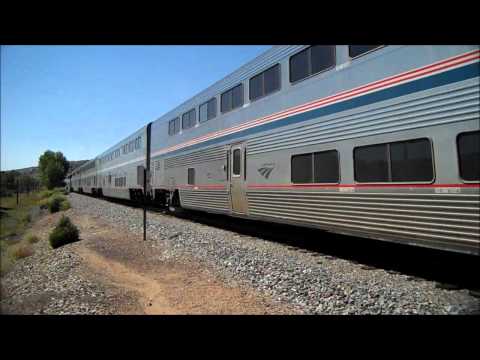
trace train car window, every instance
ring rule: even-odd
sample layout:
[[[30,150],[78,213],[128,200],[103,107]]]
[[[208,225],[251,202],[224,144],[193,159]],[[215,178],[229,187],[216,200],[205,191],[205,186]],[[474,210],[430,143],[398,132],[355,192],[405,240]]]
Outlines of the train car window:
[[[186,129],[195,126],[196,122],[196,114],[195,109],[191,109],[191,110],[187,112],[182,115],[182,129]]]
[[[249,99],[252,100],[256,99],[263,96],[263,73],[262,73],[252,77],[249,81]]]
[[[180,129],[179,124],[180,120],[179,117],[176,118],[169,121],[169,135],[173,135],[179,132]]]
[[[432,181],[434,176],[433,171],[433,166],[431,145],[429,139],[420,139],[416,140],[392,143],[390,145],[391,180],[392,182],[421,181]]]
[[[180,119],[178,116],[175,120],[174,125],[174,131],[175,133],[179,133],[180,131]]]
[[[207,103],[207,116],[208,120],[212,119],[217,116],[217,97],[213,98]]]
[[[244,153],[244,180],[246,180],[247,172],[247,151],[245,148]]]
[[[232,168],[233,172],[233,175],[240,175],[241,163],[240,165],[241,158],[240,149],[235,149],[233,152],[233,164]]]
[[[280,64],[277,64],[269,69],[267,69],[264,73],[264,95],[267,95],[280,89]]]
[[[195,169],[193,168],[188,168],[188,184],[190,185],[194,185],[195,183]]]
[[[382,45],[349,45],[349,54],[350,58],[354,58],[380,47]]]
[[[243,92],[243,84],[241,83],[233,88],[221,94],[221,112],[224,113],[230,111],[243,105],[244,101]]]
[[[292,156],[291,161],[291,179],[292,183],[311,183],[313,180],[313,154],[306,154],[296,155]]]
[[[339,183],[339,162],[338,153],[335,149],[330,151],[319,152],[314,154],[314,183]]]
[[[231,93],[229,90],[221,95],[221,112],[224,113],[230,111],[232,108],[232,98]]]
[[[460,175],[463,180],[468,181],[480,181],[480,131],[461,133],[457,138],[457,145],[459,160]]]
[[[216,117],[216,98],[213,98],[199,106],[199,122],[201,123],[207,121]]]
[[[335,59],[335,46],[327,46],[317,45],[311,47],[311,74],[315,74],[328,69],[335,65],[336,60]]]
[[[232,91],[232,109],[234,109],[243,105],[244,103],[243,88],[243,84],[239,84],[239,85],[233,88]]]
[[[295,82],[305,78],[309,76],[309,48],[304,50],[297,54],[290,57],[290,82]]]
[[[204,103],[199,106],[199,121],[200,123],[204,122],[208,120],[208,103]]]
[[[334,66],[336,62],[335,57],[335,46],[331,45],[314,45],[290,57],[290,82],[294,83],[310,76],[321,72]]]
[[[382,144],[380,145],[374,145],[359,147],[354,149],[355,176],[355,180],[359,182],[387,182],[389,179],[388,152],[387,144]]]
[[[250,100],[254,100],[261,97],[265,96],[279,89],[280,89],[280,65],[276,63],[276,65],[255,76],[250,79],[249,84],[249,96]]]

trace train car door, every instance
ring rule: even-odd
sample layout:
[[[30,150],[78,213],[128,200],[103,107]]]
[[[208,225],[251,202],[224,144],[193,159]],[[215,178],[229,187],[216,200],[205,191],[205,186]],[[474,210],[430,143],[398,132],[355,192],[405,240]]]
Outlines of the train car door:
[[[231,145],[230,152],[230,192],[232,212],[237,213],[246,214],[248,209],[246,198],[246,166],[245,143]]]

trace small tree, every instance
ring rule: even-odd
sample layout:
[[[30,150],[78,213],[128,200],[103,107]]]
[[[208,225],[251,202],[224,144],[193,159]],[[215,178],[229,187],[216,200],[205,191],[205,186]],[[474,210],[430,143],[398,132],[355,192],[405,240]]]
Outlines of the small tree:
[[[40,177],[42,182],[48,189],[52,189],[57,186],[61,186],[66,174],[67,174],[69,168],[69,164],[67,160],[64,155],[60,152],[53,153],[53,151],[47,150],[44,154],[40,156],[39,161],[39,169]]]

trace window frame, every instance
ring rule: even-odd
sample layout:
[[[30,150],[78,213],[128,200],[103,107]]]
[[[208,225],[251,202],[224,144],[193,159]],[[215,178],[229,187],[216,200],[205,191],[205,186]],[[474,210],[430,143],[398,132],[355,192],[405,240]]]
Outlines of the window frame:
[[[480,183],[480,179],[478,180],[465,180],[462,176],[460,162],[459,140],[460,136],[472,133],[476,133],[476,132],[480,133],[480,130],[466,130],[468,131],[464,131],[457,134],[455,139],[456,143],[457,159],[457,163],[458,177],[462,182],[463,183],[469,183],[473,184]]]
[[[350,60],[355,60],[366,55],[367,55],[380,49],[386,47],[386,45],[380,45],[368,51],[354,57],[351,57],[350,54],[350,46],[352,45],[347,45],[348,49],[348,55]]]
[[[251,77],[248,79],[248,83],[249,87],[248,96],[249,102],[254,102],[261,99],[273,94],[281,90],[282,86],[282,73],[281,64],[277,63],[273,65]],[[275,67],[278,66],[278,77],[279,85],[277,89],[267,94],[265,94],[265,72]],[[250,84],[252,79],[261,75],[262,75],[262,86],[263,94],[260,96],[256,98],[252,99],[251,96],[251,89]]]
[[[333,46],[334,52],[333,51],[334,64],[328,68],[325,69],[319,72],[311,74],[304,78],[293,81],[292,80],[291,63],[291,59],[295,56],[310,49],[316,45],[310,45],[310,46],[290,56],[288,61],[289,67],[289,81],[292,86],[309,79],[315,76],[317,76],[325,72],[329,71],[333,69],[337,66],[336,57],[336,45],[325,45],[328,46]],[[309,54],[308,58],[309,66],[309,71],[312,66],[311,65],[311,55]]]
[[[198,110],[198,124],[201,124],[209,121],[217,117],[218,113],[218,102],[216,97],[217,96],[213,97],[199,105]],[[213,117],[209,118],[208,115],[208,105],[213,99],[215,102],[215,114]],[[202,121],[200,116],[201,112],[200,109],[202,106],[206,106],[207,108],[207,119]]]
[[[396,140],[388,142],[376,143],[358,146],[354,146],[352,150],[353,164],[353,178],[355,184],[395,184],[433,184],[436,180],[435,155],[434,151],[433,142],[430,137],[420,137],[418,138],[412,138],[401,140]],[[428,181],[395,181],[367,182],[363,182],[357,181],[356,165],[355,160],[355,149],[363,147],[373,146],[378,145],[387,145],[387,153],[388,155],[387,160],[389,180],[392,178],[390,144],[409,142],[418,140],[427,140],[429,143],[431,152],[432,175],[432,179]]]
[[[329,149],[318,151],[309,152],[294,154],[290,154],[290,183],[300,185],[305,184],[316,185],[314,184],[323,185],[337,185],[341,183],[341,172],[340,151],[336,148]],[[330,151],[335,151],[337,155],[338,173],[338,182],[327,182],[321,183],[315,182],[315,154],[327,152],[332,152]],[[298,183],[292,181],[292,174],[293,170],[292,163],[293,157],[302,155],[311,155],[312,173],[312,182],[304,183]]]
[[[225,91],[220,94],[220,114],[224,114],[228,113],[237,109],[242,109],[245,104],[245,88],[243,82],[239,82],[238,84]],[[233,90],[239,86],[243,87],[242,88],[242,103],[241,105],[234,108],[233,107]],[[226,111],[222,111],[222,96],[227,93],[228,93],[231,92],[231,104],[232,108]]]

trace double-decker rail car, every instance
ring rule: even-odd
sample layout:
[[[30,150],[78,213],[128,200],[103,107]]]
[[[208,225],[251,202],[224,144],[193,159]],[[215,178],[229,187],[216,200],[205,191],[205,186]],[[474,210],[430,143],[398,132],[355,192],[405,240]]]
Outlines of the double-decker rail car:
[[[315,45],[311,46],[276,46],[134,134],[128,140],[141,136],[139,154],[117,159],[106,165],[95,159],[97,180],[94,192],[99,195],[137,199],[144,195],[138,165],[145,166],[149,171],[145,195],[152,201],[172,208],[179,207],[274,222],[288,223],[358,236],[480,255],[479,187],[480,175],[479,46],[429,46]],[[73,190],[88,192],[81,185],[87,175],[86,169],[79,169],[72,177]],[[110,175],[127,177],[124,184],[104,180]]]

